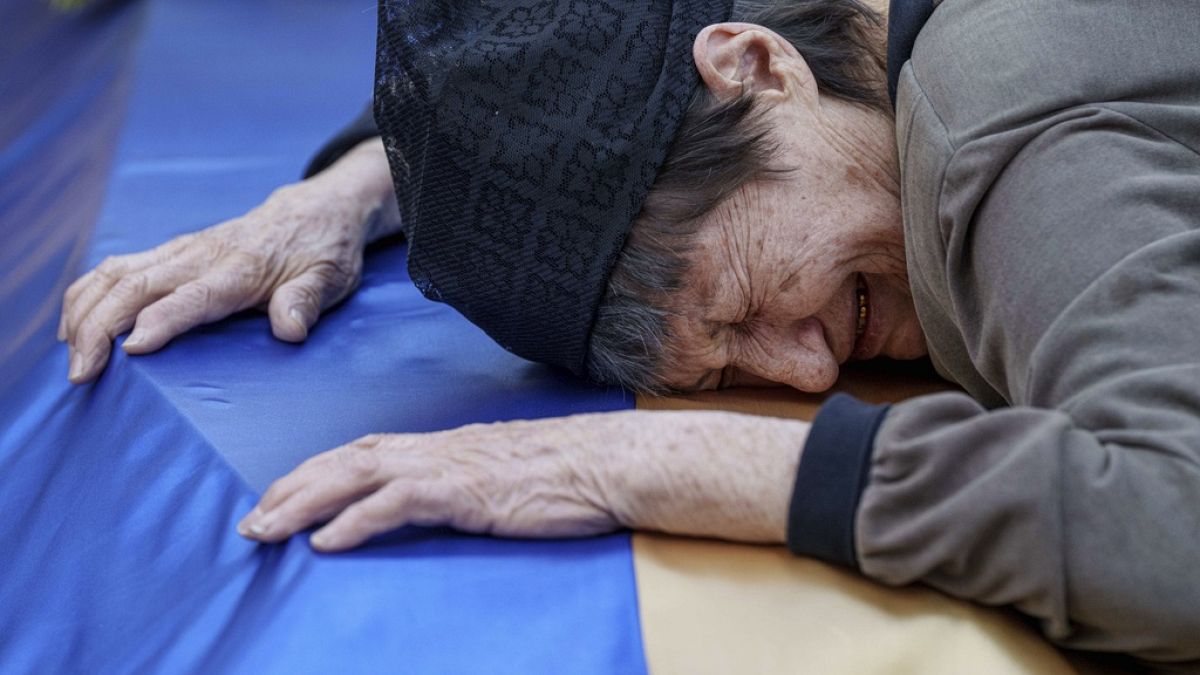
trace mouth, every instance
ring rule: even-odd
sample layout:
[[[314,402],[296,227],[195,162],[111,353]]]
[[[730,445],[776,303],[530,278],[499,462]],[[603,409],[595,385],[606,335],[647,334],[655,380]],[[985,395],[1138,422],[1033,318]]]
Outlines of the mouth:
[[[856,280],[855,292],[857,303],[856,323],[854,345],[852,354],[860,354],[863,348],[862,339],[868,328],[870,316],[870,305],[869,290],[863,275],[859,274]]]
[[[857,279],[856,292],[858,307],[856,331],[856,339],[861,337],[864,333],[868,324],[869,312],[869,301],[868,291],[863,276],[860,274]]]

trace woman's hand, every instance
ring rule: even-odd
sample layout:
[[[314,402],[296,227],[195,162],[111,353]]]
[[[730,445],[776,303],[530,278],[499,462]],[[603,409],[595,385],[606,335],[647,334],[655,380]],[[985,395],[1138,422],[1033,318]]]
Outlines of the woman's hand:
[[[192,234],[183,235],[149,251],[110,258],[75,282],[66,292],[58,337],[68,343],[70,354],[69,378],[78,384],[95,378],[105,367],[115,336],[134,328],[122,347],[130,354],[143,354],[159,349],[176,336],[192,328],[256,306],[267,310],[273,332],[280,340],[302,342],[322,311],[348,296],[360,281],[364,246],[371,240],[398,229],[399,217],[381,141],[376,139],[365,141],[325,171],[304,182],[279,188],[261,205],[245,215]]]
[[[624,527],[756,542],[782,542],[785,538],[788,504],[799,456],[808,431],[808,423],[718,412],[626,412],[468,426],[437,433],[372,435],[312,458],[273,484],[237,528],[242,535],[264,542],[279,542],[312,525],[328,521],[310,540],[317,550],[336,551],[355,547],[373,536],[405,525],[450,526],[463,531],[513,537],[572,537],[593,535]]]

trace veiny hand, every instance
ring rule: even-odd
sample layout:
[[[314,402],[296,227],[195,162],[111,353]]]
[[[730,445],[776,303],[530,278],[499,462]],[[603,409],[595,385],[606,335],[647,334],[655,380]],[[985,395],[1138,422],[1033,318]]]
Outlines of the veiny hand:
[[[712,412],[627,412],[469,426],[437,433],[372,435],[312,458],[273,484],[237,528],[241,535],[264,542],[279,542],[312,525],[329,521],[310,538],[317,550],[336,551],[355,547],[373,536],[407,525],[450,526],[463,531],[511,537],[571,537],[592,535],[626,527],[757,542],[780,542],[784,539],[791,486],[809,425],[803,422]]]
[[[130,354],[152,353],[183,332],[253,306],[267,310],[274,335],[283,341],[302,342],[322,311],[348,296],[360,282],[364,245],[382,232],[378,220],[398,217],[381,143],[368,141],[313,179],[277,189],[264,203],[245,215],[193,234],[184,235],[146,252],[108,258],[67,289],[57,337],[68,342],[70,354],[69,378],[76,383],[92,380],[105,368],[115,336],[134,328],[122,347]]]

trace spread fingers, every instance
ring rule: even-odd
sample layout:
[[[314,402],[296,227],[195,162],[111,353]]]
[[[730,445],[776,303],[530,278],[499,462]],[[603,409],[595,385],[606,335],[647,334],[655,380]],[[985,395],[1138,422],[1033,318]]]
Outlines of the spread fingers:
[[[109,357],[114,338],[131,327],[137,314],[144,308],[172,291],[185,277],[178,268],[171,266],[159,266],[128,274],[111,284],[95,283],[83,292],[90,298],[102,285],[105,291],[92,301],[92,306],[73,328],[68,329],[71,367],[69,378],[77,383],[92,379],[102,371]]]
[[[219,320],[233,313],[253,306],[261,300],[259,291],[241,276],[226,269],[215,271],[199,279],[185,283],[166,296],[143,309],[137,316],[130,336],[122,346],[130,354],[142,354],[155,351],[177,336],[197,326]]]

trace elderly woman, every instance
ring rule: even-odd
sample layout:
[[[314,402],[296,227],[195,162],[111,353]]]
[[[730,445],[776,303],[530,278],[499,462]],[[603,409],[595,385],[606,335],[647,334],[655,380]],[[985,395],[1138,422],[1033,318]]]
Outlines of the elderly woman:
[[[123,348],[134,355],[155,351],[184,330],[249,307],[265,306],[277,338],[300,342],[321,312],[354,290],[366,243],[399,231],[409,237],[411,274],[426,296],[452,304],[514,352],[604,382],[657,393],[775,382],[813,393],[828,389],[848,359],[923,357],[964,389],[878,408],[835,395],[812,424],[719,413],[620,413],[470,427],[427,435],[377,435],[313,458],[273,485],[238,529],[247,537],[275,543],[319,522],[313,546],[338,552],[400,525],[443,525],[504,536],[583,536],[624,527],[787,545],[889,584],[920,582],[985,604],[1010,605],[1037,619],[1046,635],[1066,646],[1181,662],[1200,654],[1200,238],[1200,5],[1183,0],[1131,7],[1126,3],[894,2],[888,20],[854,0],[638,3],[557,2],[381,3],[374,126],[368,117],[327,146],[304,182],[280,189],[252,213],[146,252],[109,260],[68,289],[60,332],[71,348],[71,379],[86,382],[103,370],[114,336],[133,328]]]

